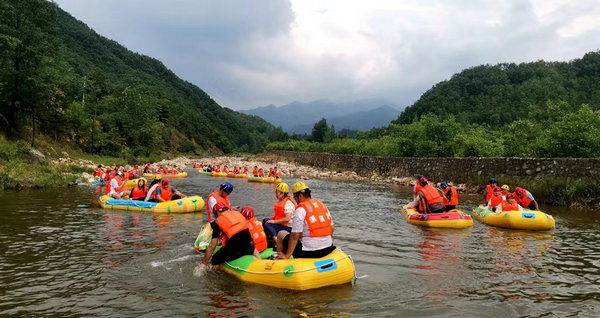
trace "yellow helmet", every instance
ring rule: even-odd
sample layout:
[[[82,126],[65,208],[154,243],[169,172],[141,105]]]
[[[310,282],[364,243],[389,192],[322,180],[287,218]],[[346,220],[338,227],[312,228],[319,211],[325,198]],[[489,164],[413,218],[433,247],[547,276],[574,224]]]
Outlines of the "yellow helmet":
[[[501,188],[504,190],[509,191],[510,190],[509,186],[505,184],[504,186],[503,184]]]
[[[292,191],[294,194],[303,190],[308,189],[308,187],[304,182],[300,181],[293,184]]]
[[[289,187],[287,183],[283,183],[282,181],[276,188],[276,190],[287,194],[289,191]]]
[[[161,180],[162,179],[162,175],[160,174],[156,174],[154,177],[155,180]]]

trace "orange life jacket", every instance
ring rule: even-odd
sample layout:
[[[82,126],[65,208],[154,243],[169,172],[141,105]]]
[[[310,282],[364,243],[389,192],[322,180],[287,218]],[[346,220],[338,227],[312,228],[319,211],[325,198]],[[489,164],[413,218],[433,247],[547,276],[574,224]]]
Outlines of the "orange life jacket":
[[[222,246],[226,246],[226,239],[230,238],[244,230],[248,229],[248,221],[238,212],[224,211],[217,217],[215,221],[221,230],[222,232],[221,238],[222,242]]]
[[[96,168],[94,174],[95,177],[100,177],[102,175],[103,171],[101,168]]]
[[[503,199],[501,195],[496,196],[494,195],[493,195],[490,200],[491,202],[491,207],[496,207],[501,204],[502,204]]]
[[[275,177],[275,174],[273,170],[270,170],[268,174],[269,177]]]
[[[278,168],[275,172],[275,177],[281,177],[281,175],[282,175],[280,170]]]
[[[290,196],[285,196],[287,197],[282,200],[277,202],[274,206],[274,216],[270,219],[275,220],[277,220],[282,219],[286,217],[284,208],[287,202],[290,201],[294,204],[294,209],[296,208],[296,204]],[[285,222],[287,223],[283,223],[280,225],[287,226],[288,226],[289,222]]]
[[[134,179],[138,178],[138,170],[134,168],[129,172],[129,175],[130,179]]]
[[[503,212],[510,211],[517,211],[519,210],[519,206],[517,202],[515,202],[512,204],[511,204],[506,200],[505,199],[502,203],[502,210]]]
[[[129,179],[129,173],[124,173],[123,177],[123,181],[128,181]]]
[[[332,220],[329,212],[320,200],[310,199],[304,201],[297,206],[302,207],[306,210],[306,215],[304,221],[309,227],[310,235],[312,237],[320,237],[329,236],[333,234],[331,227]]]
[[[421,187],[420,193],[421,191],[424,195],[425,200],[428,206],[431,206],[432,204],[443,203],[443,198],[435,188],[429,184],[426,185]],[[421,206],[421,200],[419,200],[419,207],[420,205],[422,211],[424,211],[424,207]]]
[[[161,191],[160,195],[162,199],[166,201],[170,201],[172,198],[172,190],[170,186],[166,190],[161,186],[159,186],[160,191]],[[156,191],[155,189],[154,195],[156,195]]]
[[[259,177],[264,177],[264,173],[261,171],[259,171],[258,176]]]
[[[111,186],[110,184],[112,180],[116,178],[119,188],[123,183],[123,182],[120,176],[115,176],[117,177],[111,178],[109,179],[105,189],[105,193],[107,194],[111,192]]]
[[[177,169],[172,169],[171,172],[171,174],[175,175],[179,173]]]
[[[223,168],[223,172],[225,173],[229,173],[229,169],[227,168]]]
[[[132,196],[130,199],[136,199],[141,198],[146,196],[146,187],[140,188],[139,188],[137,184],[133,189],[132,192]]]
[[[446,206],[451,205],[449,206],[454,206],[458,205],[458,194],[456,188],[453,186],[449,186],[445,189],[444,193],[443,200],[444,205]],[[450,200],[449,202],[447,199],[447,192],[451,190],[452,192]]]
[[[214,214],[210,210],[209,204],[208,203],[210,198],[213,197],[216,199],[217,203],[222,203],[228,207],[230,207],[230,204],[229,197],[222,197],[218,194],[219,190],[215,190],[207,197],[206,202],[206,208],[207,212],[208,222],[211,222],[211,215]]]
[[[253,176],[257,177],[259,173],[259,170],[258,169],[254,169],[253,172]]]
[[[422,189],[422,187],[419,182],[418,180],[415,186],[414,195],[415,196],[417,196]]]
[[[216,172],[220,172],[220,168],[214,168],[213,171]]]
[[[486,186],[487,191],[486,195],[485,200],[487,202],[489,202],[489,201],[493,195],[493,187],[489,184],[487,185]]]
[[[262,223],[257,220],[253,216],[248,222],[248,229],[253,240],[256,250],[260,252],[264,251],[267,247],[267,238],[263,228]]]
[[[515,198],[517,203],[523,207],[528,208],[532,201],[527,195],[527,190],[525,189],[523,189],[522,195],[523,193],[523,198],[521,198],[517,195],[515,193]]]

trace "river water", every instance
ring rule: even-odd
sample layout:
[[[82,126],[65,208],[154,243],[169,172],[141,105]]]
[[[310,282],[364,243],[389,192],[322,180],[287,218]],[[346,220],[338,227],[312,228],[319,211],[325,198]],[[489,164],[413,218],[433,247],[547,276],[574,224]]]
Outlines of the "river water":
[[[98,207],[99,188],[83,186],[54,190],[35,190],[3,193],[0,198],[0,316],[155,316],[253,316],[276,317],[303,316],[435,316],[446,317],[569,316],[596,317],[600,315],[600,214],[584,210],[547,209],[556,219],[557,229],[546,232],[531,232],[504,230],[476,223],[472,229],[462,230],[423,229],[406,223],[398,211],[411,198],[411,189],[371,185],[311,180],[307,182],[313,190],[313,196],[322,200],[329,208],[336,224],[334,244],[353,257],[358,276],[367,276],[351,284],[299,292],[247,284],[221,271],[209,271],[199,276],[195,270],[202,257],[193,250],[192,244],[206,217],[204,213],[167,215],[103,210]],[[253,206],[258,217],[270,217],[275,200],[272,185],[249,183],[244,179],[228,179],[236,186],[231,198],[232,204]],[[189,195],[196,194],[205,197],[225,179],[194,175],[187,179],[173,180],[173,186]],[[461,206],[466,212],[473,209],[475,197],[472,202]]]

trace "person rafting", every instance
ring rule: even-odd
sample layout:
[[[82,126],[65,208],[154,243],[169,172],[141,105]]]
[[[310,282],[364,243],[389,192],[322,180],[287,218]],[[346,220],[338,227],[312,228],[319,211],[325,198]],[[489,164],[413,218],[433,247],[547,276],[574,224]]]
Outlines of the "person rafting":
[[[510,211],[523,211],[523,207],[520,206],[517,202],[515,198],[515,195],[511,193],[506,194],[506,199],[501,202],[503,203],[499,205],[496,209],[495,213]]]
[[[227,175],[230,171],[227,165],[224,165],[222,172],[225,173],[227,173]]]
[[[139,177],[139,173],[138,168],[139,170],[139,165],[137,164],[135,164],[133,168],[129,171],[129,178],[132,179],[137,179]]]
[[[95,169],[93,175],[97,180],[100,180],[104,172],[100,163]]]
[[[248,206],[242,208],[240,212],[245,218],[248,222],[248,229],[253,240],[255,248],[259,253],[265,250],[268,246],[267,242],[267,238],[263,227],[260,221],[256,220],[253,208]]]
[[[481,187],[477,192],[483,194],[483,195],[484,204],[488,204],[487,203],[491,198],[493,194],[494,187],[498,187],[498,183],[496,179],[495,178],[491,178],[488,183],[485,187]]]
[[[413,189],[413,198],[416,198],[419,192],[421,192],[422,187],[421,187],[419,179],[425,178],[424,175],[419,174],[417,177],[416,182],[415,180],[415,185]]]
[[[255,166],[253,171],[253,175],[254,177],[258,177],[259,171],[258,167],[256,166]]]
[[[230,182],[225,182],[220,185],[219,189],[212,192],[207,198],[207,203],[206,205],[208,222],[211,222],[211,214],[213,214],[209,212],[214,210],[214,206],[218,203],[222,203],[229,209],[233,211],[237,211],[237,207],[231,207],[229,196],[233,191],[234,187]]]
[[[143,169],[143,173],[149,173],[150,171],[150,163],[146,163]]]
[[[261,167],[258,172],[258,177],[265,177],[264,172],[263,174],[263,170]]]
[[[122,179],[123,174],[122,171],[118,171],[115,177],[111,178],[107,185],[105,192],[110,196],[116,199],[121,199],[121,198],[125,193],[125,191],[122,191],[124,187],[125,183]]]
[[[184,194],[178,191],[169,185],[169,179],[162,179],[159,187],[155,190],[154,195],[154,202],[163,202],[180,199],[186,197]]]
[[[153,181],[152,181],[148,187],[148,189],[146,197],[144,201],[149,201],[153,198],[155,190],[160,186],[160,182],[162,179],[162,175],[159,174],[155,176]]]
[[[212,233],[212,237],[199,268],[205,269],[210,259],[212,265],[219,265],[225,262],[234,260],[245,255],[253,255],[256,259],[260,259],[260,255],[256,249],[252,238],[250,234],[248,222],[241,213],[229,210],[225,204],[219,202],[214,205],[212,213],[215,220],[211,222]],[[219,243],[221,240],[222,248],[213,255],[215,249]]]
[[[493,212],[497,212],[496,211],[502,203],[504,199],[502,195],[502,191],[500,187],[497,186],[493,188],[493,190],[492,195],[485,208]]]
[[[292,256],[295,258],[321,258],[331,253],[336,248],[333,244],[332,235],[334,231],[334,224],[329,211],[322,202],[311,197],[311,191],[304,182],[296,182],[292,187],[294,198],[298,204],[293,216],[291,232],[283,231],[279,231],[277,241],[283,243],[277,245],[277,253],[274,258],[283,259],[288,259]]]
[[[417,195],[413,201],[408,204],[412,207],[417,207],[417,211],[420,213],[442,213],[446,210],[443,203],[443,199],[439,192],[432,186],[428,182],[427,178],[424,177],[419,179],[420,190]]]
[[[245,166],[243,172],[242,170],[242,174],[250,175],[249,174],[249,170],[248,166]]]
[[[140,178],[137,183],[136,185],[131,191],[128,197],[132,200],[144,201],[146,197],[147,193],[146,180],[142,178]]]
[[[275,178],[280,179],[282,175],[281,171],[275,166],[274,169]]]
[[[288,225],[296,208],[296,205],[292,198],[288,195],[289,191],[289,186],[285,183],[281,183],[276,187],[275,194],[277,201],[274,206],[274,216],[263,219],[263,226],[269,239],[276,240],[277,234],[281,231],[291,232],[292,228]]]
[[[539,211],[539,206],[537,202],[533,196],[528,190],[518,187],[517,187],[514,192],[516,201],[518,204],[525,208],[536,211]]]
[[[508,185],[504,184],[504,186],[503,184],[501,188],[502,192],[502,195],[505,200],[507,196],[509,194],[511,194],[510,191],[510,187]]]
[[[179,172],[176,165],[173,165],[171,171],[170,170],[171,175],[177,175]]]
[[[274,171],[272,167],[269,168],[268,177],[273,177],[274,179],[275,175]]]
[[[443,195],[442,197],[446,212],[455,209],[458,204],[458,193],[456,187],[450,185],[449,186],[447,182],[443,181],[440,185],[443,191]]]

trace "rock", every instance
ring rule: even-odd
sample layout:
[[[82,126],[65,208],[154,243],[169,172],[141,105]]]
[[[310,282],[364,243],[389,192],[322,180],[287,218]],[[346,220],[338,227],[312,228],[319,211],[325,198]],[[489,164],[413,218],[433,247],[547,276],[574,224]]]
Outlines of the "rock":
[[[27,161],[30,164],[37,164],[45,160],[46,156],[38,150],[34,149],[30,149],[29,153],[26,153],[28,154],[22,156],[23,160]]]
[[[70,158],[68,153],[63,151],[62,154],[63,157],[66,158]]]
[[[533,174],[533,170],[529,169],[528,169],[524,172],[528,175],[532,175]]]

